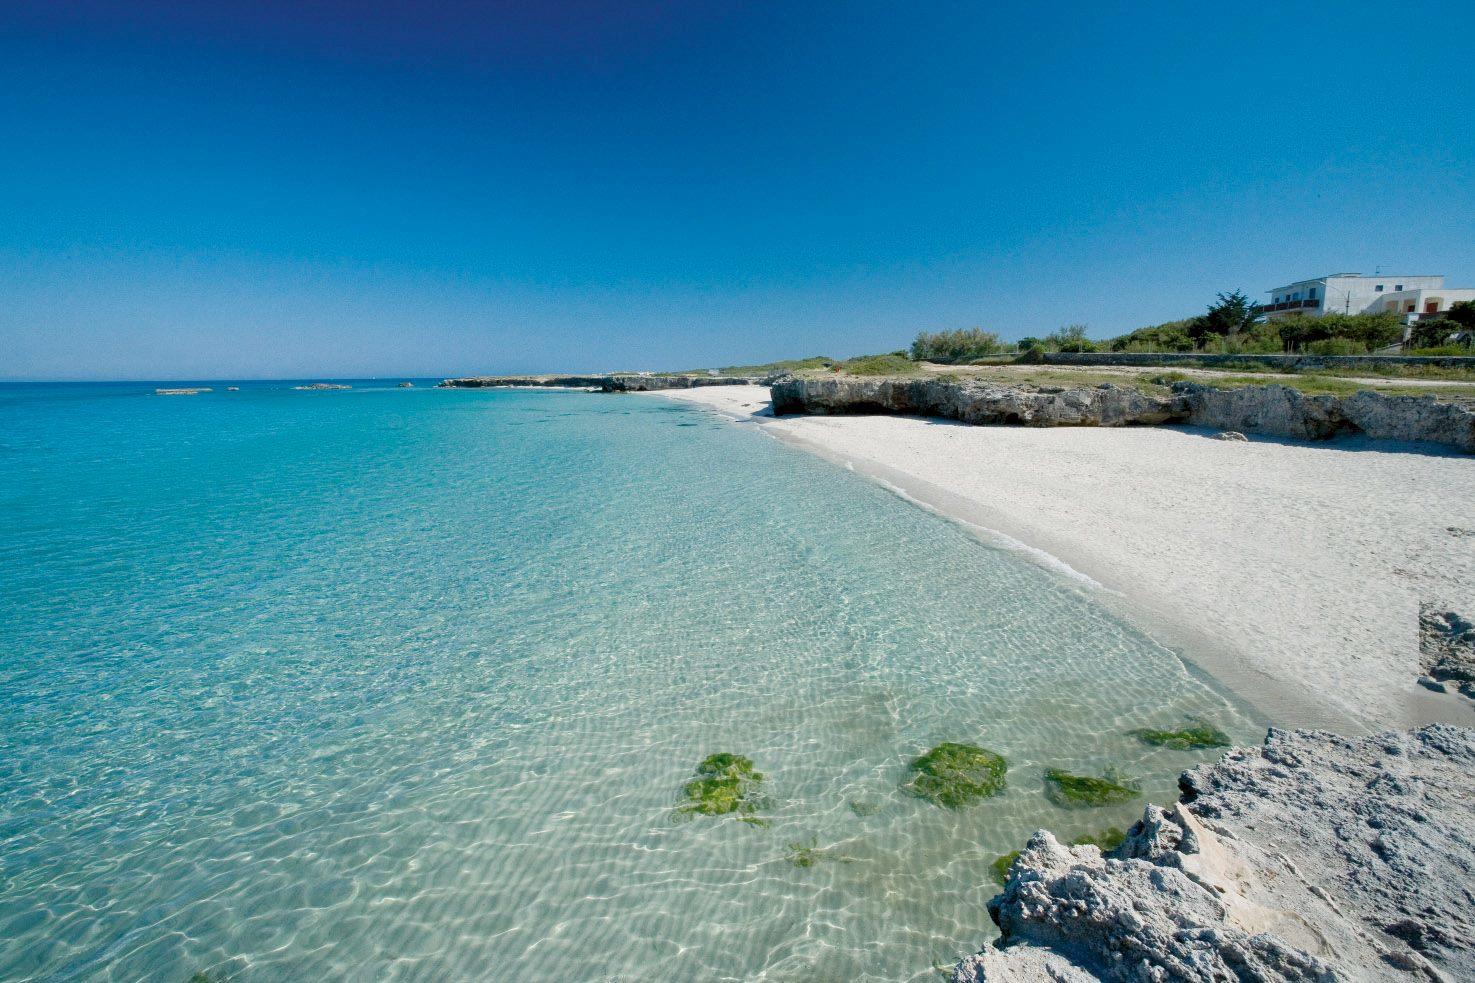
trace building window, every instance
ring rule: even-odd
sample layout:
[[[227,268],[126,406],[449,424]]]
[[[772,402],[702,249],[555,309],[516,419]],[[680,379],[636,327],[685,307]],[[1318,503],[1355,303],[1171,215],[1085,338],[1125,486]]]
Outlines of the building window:
[[[1313,300],[1317,299],[1316,298],[1317,289],[1313,287],[1308,290],[1308,299]]]
[[[1385,289],[1383,284],[1377,284],[1375,287],[1375,292],[1381,292]]]
[[[1279,295],[1275,295],[1272,302],[1277,304],[1281,302]]]
[[[1401,291],[1404,289],[1404,285],[1398,283],[1395,287],[1395,291]]]
[[[1298,301],[1300,298],[1300,293],[1299,291],[1292,294],[1291,299],[1293,301]]]

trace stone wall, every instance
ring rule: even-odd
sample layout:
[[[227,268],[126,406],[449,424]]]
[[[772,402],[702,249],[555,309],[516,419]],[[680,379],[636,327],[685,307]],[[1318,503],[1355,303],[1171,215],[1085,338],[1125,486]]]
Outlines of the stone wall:
[[[1254,354],[1232,355],[1185,353],[1075,353],[1055,352],[1039,354],[1039,363],[1055,365],[1092,366],[1132,366],[1151,367],[1178,366],[1211,368],[1219,366],[1249,363],[1289,371],[1333,367],[1341,369],[1416,366],[1458,367],[1475,369],[1475,356],[1326,356],[1299,354]]]

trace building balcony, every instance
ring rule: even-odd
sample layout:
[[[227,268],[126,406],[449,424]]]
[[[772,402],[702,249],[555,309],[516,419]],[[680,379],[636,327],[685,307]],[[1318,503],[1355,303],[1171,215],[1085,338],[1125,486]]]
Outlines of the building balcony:
[[[1276,312],[1319,308],[1321,303],[1320,299],[1309,299],[1305,300],[1296,300],[1264,305],[1260,305],[1257,309],[1261,314]]]

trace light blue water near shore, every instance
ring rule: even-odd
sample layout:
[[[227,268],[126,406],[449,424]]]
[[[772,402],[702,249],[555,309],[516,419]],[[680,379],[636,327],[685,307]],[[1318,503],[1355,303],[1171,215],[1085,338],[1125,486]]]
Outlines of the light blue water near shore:
[[[197,970],[240,981],[323,979],[921,979],[989,939],[990,862],[1042,824],[1068,836],[1129,822],[1141,805],[1066,813],[1043,799],[1041,770],[1125,768],[1160,802],[1174,796],[1177,771],[1209,756],[1143,747],[1126,729],[1205,717],[1246,741],[1259,736],[1249,720],[1166,651],[1098,606],[1086,592],[847,472],[741,427],[655,397],[381,388],[315,393],[246,382],[240,392],[157,398],[149,386],[0,386],[0,979],[186,980]],[[1005,795],[949,813],[898,791],[907,759],[939,740],[977,741],[1011,761]],[[769,778],[770,827],[672,813],[700,758],[722,749],[747,754]],[[789,863],[790,843],[821,850],[811,867]]]

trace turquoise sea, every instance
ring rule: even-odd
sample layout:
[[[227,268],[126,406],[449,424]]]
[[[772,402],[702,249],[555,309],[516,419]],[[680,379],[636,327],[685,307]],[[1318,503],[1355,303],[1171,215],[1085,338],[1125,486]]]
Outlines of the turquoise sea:
[[[251,383],[190,397],[155,397],[152,384],[0,386],[0,979],[7,980],[460,980],[922,980],[990,939],[991,863],[1042,825],[1068,837],[1130,822],[1142,804],[1066,812],[1044,799],[1042,770],[1126,771],[1157,801],[1172,799],[1179,770],[1214,755],[1148,748],[1125,731],[1204,718],[1246,741],[1260,736],[1252,720],[1167,650],[1102,607],[1087,587],[990,545],[860,477],[735,423],[653,396],[450,390],[357,381],[349,392],[296,392],[289,383]],[[978,742],[1009,759],[1008,790],[967,809],[947,811],[900,791],[909,759],[942,740]],[[765,826],[675,812],[698,761],[716,750],[746,754],[766,777]]]

